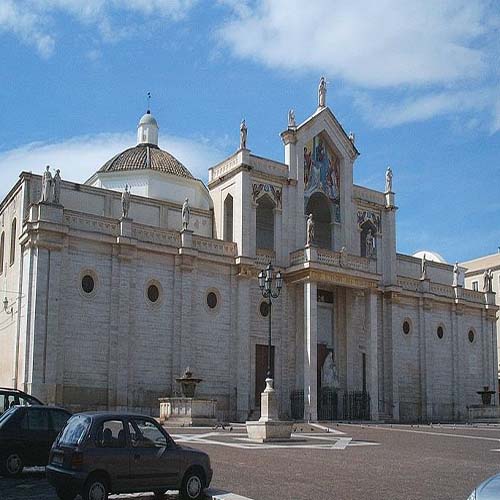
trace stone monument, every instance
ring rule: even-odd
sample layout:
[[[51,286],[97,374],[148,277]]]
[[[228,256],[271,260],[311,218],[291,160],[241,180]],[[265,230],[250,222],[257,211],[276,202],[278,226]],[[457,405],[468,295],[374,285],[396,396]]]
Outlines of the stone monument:
[[[216,409],[217,401],[213,399],[196,398],[195,393],[196,387],[203,379],[194,377],[189,367],[187,367],[182,377],[175,379],[181,385],[182,397],[173,397],[159,398],[160,406],[160,423],[168,423],[173,425],[192,426],[212,426],[217,423],[216,414]]]

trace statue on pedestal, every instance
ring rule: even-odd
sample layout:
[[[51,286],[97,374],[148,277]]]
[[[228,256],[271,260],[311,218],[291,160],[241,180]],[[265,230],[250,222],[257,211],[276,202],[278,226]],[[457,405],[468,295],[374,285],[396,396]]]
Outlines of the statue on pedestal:
[[[53,201],[55,204],[59,204],[60,202],[61,184],[61,180],[60,171],[58,168],[53,178]]]
[[[130,207],[130,193],[129,189],[128,184],[126,184],[124,192],[123,192],[121,197],[122,211],[122,218],[127,220],[128,216]]]
[[[306,245],[309,246],[313,244],[314,243],[315,233],[315,224],[314,222],[312,213],[310,213],[307,220],[306,226],[307,232]]]
[[[40,202],[51,203],[53,198],[53,180],[52,176],[50,172],[50,167],[48,164],[42,176],[42,189]]]
[[[326,101],[327,85],[326,80],[324,76],[322,76],[319,83],[318,90],[318,108],[322,108],[326,107]]]
[[[483,275],[483,291],[487,293],[491,293],[493,290],[492,286],[493,278],[493,273],[491,269],[485,270],[485,271]]]
[[[452,286],[456,287],[461,286],[460,279],[460,271],[458,263],[459,262],[455,262],[453,269],[453,282]]]
[[[183,204],[182,209],[182,214],[181,212],[182,218],[182,229],[184,230],[188,229],[189,224],[190,220],[190,209],[189,202],[188,198],[186,198]]]
[[[392,192],[392,183],[393,175],[391,167],[389,166],[386,171],[385,178],[385,193],[389,193]]]
[[[294,128],[296,127],[295,114],[293,109],[290,109],[288,112],[288,128]]]
[[[423,280],[427,279],[427,263],[426,254],[424,253],[421,264],[421,280]]]
[[[241,122],[240,127],[240,149],[247,149],[247,128],[245,119],[244,118]]]

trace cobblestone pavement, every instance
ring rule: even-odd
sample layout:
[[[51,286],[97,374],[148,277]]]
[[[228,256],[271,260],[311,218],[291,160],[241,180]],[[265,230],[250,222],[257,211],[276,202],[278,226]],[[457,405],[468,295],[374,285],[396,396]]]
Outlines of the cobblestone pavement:
[[[385,500],[419,500],[430,497],[434,500],[466,499],[473,487],[489,476],[500,471],[500,426],[457,426],[347,425],[333,425],[330,432],[320,428],[297,427],[293,442],[288,445],[257,445],[248,441],[241,426],[234,426],[225,430],[174,428],[168,429],[179,443],[206,450],[210,455],[214,471],[213,486],[256,500],[352,500],[356,499]],[[44,478],[43,468],[28,469],[19,479],[0,478],[0,500],[55,500],[56,496]],[[152,499],[152,494],[112,496],[113,499]],[[166,499],[173,500],[177,495],[167,495]]]

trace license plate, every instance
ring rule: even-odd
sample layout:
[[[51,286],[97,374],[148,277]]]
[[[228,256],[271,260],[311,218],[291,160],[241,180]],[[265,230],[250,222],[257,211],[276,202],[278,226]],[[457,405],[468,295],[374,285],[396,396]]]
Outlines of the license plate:
[[[55,454],[52,459],[52,463],[55,465],[62,465],[63,463],[63,455],[59,454]]]

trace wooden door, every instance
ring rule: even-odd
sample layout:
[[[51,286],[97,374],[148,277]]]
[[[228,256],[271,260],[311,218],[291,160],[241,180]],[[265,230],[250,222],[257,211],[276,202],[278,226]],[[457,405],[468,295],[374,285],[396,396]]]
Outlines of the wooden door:
[[[264,390],[266,385],[265,380],[267,376],[268,350],[268,345],[260,345],[256,344],[255,363],[255,406],[260,408],[261,402],[261,394]],[[271,373],[274,373],[274,363],[275,349],[273,345],[271,348]]]

